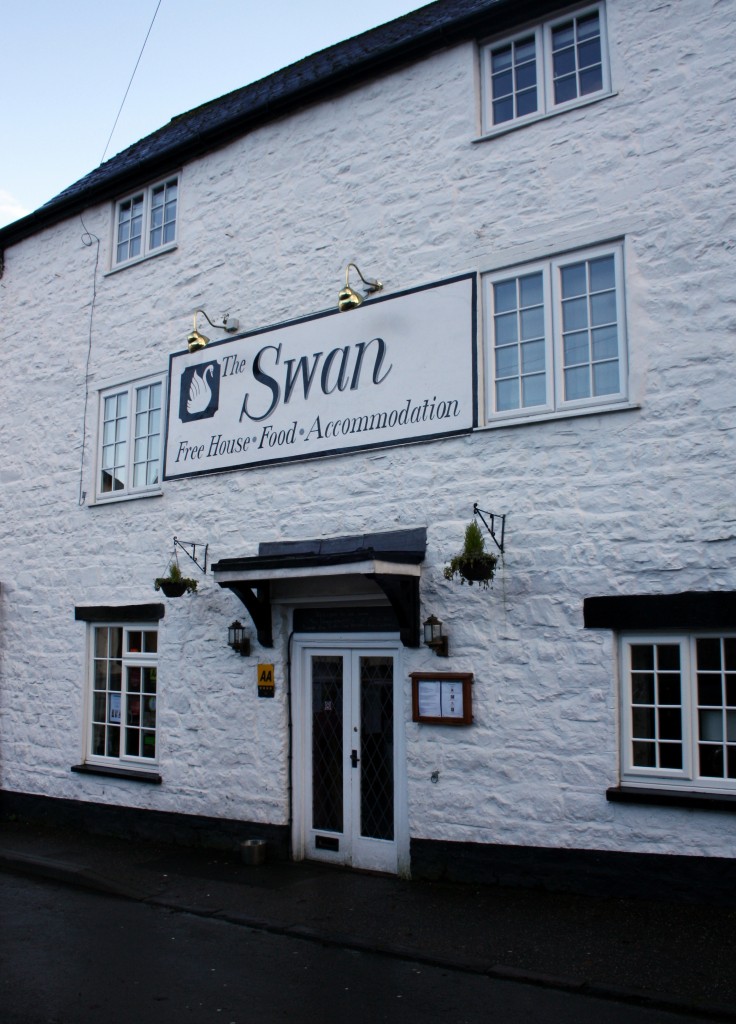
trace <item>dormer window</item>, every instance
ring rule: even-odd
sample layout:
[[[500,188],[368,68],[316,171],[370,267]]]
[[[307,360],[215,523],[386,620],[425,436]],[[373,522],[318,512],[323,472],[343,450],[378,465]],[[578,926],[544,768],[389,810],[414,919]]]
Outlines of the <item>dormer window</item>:
[[[146,257],[169,248],[176,244],[177,232],[178,176],[174,176],[118,201],[115,210],[114,267],[120,266]]]

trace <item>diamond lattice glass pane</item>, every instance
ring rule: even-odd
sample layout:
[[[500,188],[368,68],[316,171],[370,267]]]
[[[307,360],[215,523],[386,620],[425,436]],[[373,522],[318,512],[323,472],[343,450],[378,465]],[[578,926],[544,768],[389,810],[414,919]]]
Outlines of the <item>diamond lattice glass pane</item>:
[[[338,832],[343,831],[343,658],[339,656],[312,656],[312,828]]]
[[[361,745],[361,835],[370,838],[392,840],[394,836],[394,772],[393,739],[393,658],[384,656],[368,656],[360,658]]]

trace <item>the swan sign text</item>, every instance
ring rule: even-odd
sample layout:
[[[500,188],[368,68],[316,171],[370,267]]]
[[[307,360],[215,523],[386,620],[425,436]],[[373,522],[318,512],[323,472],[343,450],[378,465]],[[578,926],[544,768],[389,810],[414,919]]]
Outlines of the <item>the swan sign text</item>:
[[[167,479],[407,443],[467,432],[476,425],[475,308],[475,278],[471,275],[390,297],[375,299],[350,313],[327,313],[211,344],[199,351],[178,353],[170,357],[168,416],[164,475]]]

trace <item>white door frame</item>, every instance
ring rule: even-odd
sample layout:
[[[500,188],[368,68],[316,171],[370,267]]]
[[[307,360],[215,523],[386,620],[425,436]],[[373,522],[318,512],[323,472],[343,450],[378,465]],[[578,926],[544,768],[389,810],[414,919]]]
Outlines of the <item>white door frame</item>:
[[[396,856],[395,867],[380,866],[379,870],[391,870],[403,876],[409,875],[409,844],[407,794],[405,711],[401,641],[396,633],[314,634],[297,634],[293,637],[292,666],[293,753],[292,770],[293,804],[292,847],[294,859],[301,860],[307,856],[333,863],[345,864],[344,854],[326,850],[308,850],[308,834],[311,818],[306,800],[311,791],[311,755],[310,740],[311,718],[311,694],[307,689],[309,656],[318,651],[348,654],[353,651],[368,655],[384,652],[394,657],[393,701],[394,733],[394,840]]]

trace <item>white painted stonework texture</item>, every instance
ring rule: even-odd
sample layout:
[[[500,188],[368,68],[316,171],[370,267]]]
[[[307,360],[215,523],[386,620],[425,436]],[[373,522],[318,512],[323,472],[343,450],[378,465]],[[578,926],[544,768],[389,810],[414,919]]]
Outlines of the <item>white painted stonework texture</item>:
[[[0,787],[10,791],[277,824],[288,822],[287,649],[289,609],[274,611],[274,648],[242,659],[226,647],[226,627],[236,616],[252,626],[236,597],[202,576],[197,594],[167,603],[159,634],[160,787],[70,773],[83,754],[86,626],[74,620],[74,606],[159,601],[152,582],[165,569],[174,536],[209,543],[209,560],[257,554],[259,543],[427,526],[429,546],[421,577],[422,619],[437,614],[450,637],[450,659],[442,663],[426,648],[403,650],[409,830],[412,837],[568,848],[733,856],[736,819],[730,815],[607,803],[605,790],[619,782],[619,699],[613,635],[583,628],[583,599],[598,595],[736,589],[734,333],[736,329],[736,144],[734,137],[736,24],[731,4],[698,0],[669,3],[609,0],[607,8],[613,96],[479,142],[477,47],[460,45],[293,114],[181,168],[178,245],[174,250],[111,273],[112,204],[98,205],[7,250],[0,290],[5,360],[0,392],[3,555],[0,565]],[[215,319],[230,311],[248,331],[334,306],[348,260],[383,280],[385,294],[470,272],[483,272],[615,239],[623,240],[630,408],[477,431],[459,438],[165,482],[161,495],[95,505],[98,390],[168,369],[168,354],[182,350],[197,306]],[[492,591],[446,582],[441,568],[459,546],[474,503],[506,515],[506,551]],[[474,725],[466,729],[412,724],[409,671],[473,671]],[[257,699],[256,663],[276,664],[276,699]]]

